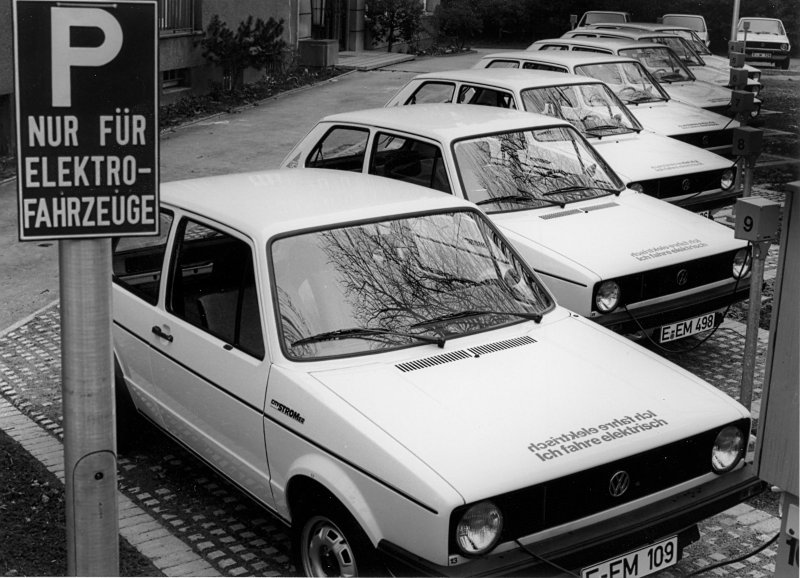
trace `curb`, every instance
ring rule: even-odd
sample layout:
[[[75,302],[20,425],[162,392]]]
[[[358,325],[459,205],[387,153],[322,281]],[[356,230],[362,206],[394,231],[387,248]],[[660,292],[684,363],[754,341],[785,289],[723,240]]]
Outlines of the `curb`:
[[[118,491],[117,495],[118,503],[119,534],[167,576],[221,576],[218,571],[179,539],[171,534],[162,523],[151,516]],[[6,400],[0,397],[0,427],[60,480],[64,484],[64,469],[63,444]]]

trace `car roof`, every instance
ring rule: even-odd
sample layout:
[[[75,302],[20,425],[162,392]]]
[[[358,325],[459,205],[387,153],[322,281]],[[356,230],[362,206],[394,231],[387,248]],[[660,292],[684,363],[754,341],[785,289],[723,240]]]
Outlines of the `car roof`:
[[[663,32],[671,30],[693,30],[692,28],[675,25],[644,22],[626,22],[624,23],[620,23],[619,29],[629,28],[638,29],[656,32]]]
[[[534,113],[488,106],[461,104],[420,104],[416,105],[395,106],[334,114],[323,118],[320,122],[332,123],[343,122],[373,126],[395,131],[408,133],[443,142],[447,142],[477,135],[523,130],[548,126],[559,126],[572,127],[568,122],[551,117]]]
[[[777,21],[782,23],[783,22],[779,19],[775,18],[757,17],[741,17],[739,20],[740,22],[746,20],[760,20]]]
[[[551,71],[514,69],[510,68],[484,68],[480,69],[467,69],[419,74],[414,79],[429,79],[446,80],[490,84],[497,87],[515,91],[520,91],[531,88],[544,86],[601,83],[601,81],[584,76]]]
[[[653,37],[680,37],[680,36],[666,32],[654,30],[639,30],[631,28],[619,27],[621,28],[593,28],[589,30],[593,32],[613,34],[621,37],[635,39]]]
[[[633,47],[654,47],[667,48],[663,45],[655,42],[649,43],[639,42],[626,38],[595,38],[589,37],[569,38],[562,37],[535,41],[534,44],[539,45],[550,43],[561,43],[576,46],[585,46],[603,48],[611,50],[629,49]]]
[[[358,173],[325,169],[284,169],[222,175],[166,183],[162,183],[160,193],[162,202],[212,219],[263,241],[277,233],[392,215],[406,214],[420,211],[472,207],[471,203],[453,196],[396,180]]]
[[[535,61],[539,60],[556,63],[562,63],[566,65],[603,63],[627,61],[630,62],[639,62],[632,57],[579,51],[571,51],[539,50],[537,51],[521,51],[497,53],[486,55],[482,59],[499,58],[503,58]],[[484,70],[493,70],[491,69],[481,69]]]

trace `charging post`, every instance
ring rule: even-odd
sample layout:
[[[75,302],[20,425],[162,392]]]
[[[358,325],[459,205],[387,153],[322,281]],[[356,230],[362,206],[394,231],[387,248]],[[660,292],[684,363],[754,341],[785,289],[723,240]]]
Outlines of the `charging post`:
[[[756,352],[758,336],[764,265],[772,240],[776,237],[779,223],[780,204],[758,197],[737,199],[736,206],[735,238],[751,241],[753,249],[749,299],[748,304],[747,324],[743,365],[743,371],[739,402],[749,409],[751,408]]]

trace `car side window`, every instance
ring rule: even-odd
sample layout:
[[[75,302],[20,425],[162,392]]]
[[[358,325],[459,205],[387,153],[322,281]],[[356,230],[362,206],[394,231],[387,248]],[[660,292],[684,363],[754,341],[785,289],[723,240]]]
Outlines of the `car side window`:
[[[611,52],[609,51],[598,49],[588,47],[576,46],[571,49],[574,51],[581,51],[586,52],[599,53],[610,54]]]
[[[247,243],[230,235],[189,219],[183,219],[178,230],[171,272],[171,284],[166,310],[252,356],[263,359],[265,353],[258,295],[256,286],[252,251]]]
[[[459,90],[459,94],[457,102],[460,104],[472,104],[504,108],[517,109],[512,95],[508,93],[496,90],[466,85],[462,85]]]
[[[507,60],[493,60],[486,68],[519,68],[519,62]]]
[[[541,47],[540,50],[560,50],[565,51],[570,49],[567,45],[558,45],[546,44]]]
[[[452,102],[455,89],[455,83],[433,82],[427,82],[422,84],[406,102],[406,105],[433,103],[448,103]]]
[[[564,73],[568,72],[565,68],[546,64],[530,62],[523,63],[523,69],[530,69],[550,71]]]
[[[112,280],[122,287],[153,305],[158,302],[163,266],[167,244],[174,217],[171,211],[162,208],[160,212],[160,232],[158,236],[136,237],[117,237],[112,240]]]
[[[325,168],[355,172],[362,172],[369,133],[369,130],[338,126],[331,129],[326,134],[314,147],[307,158],[305,165],[311,168]]]
[[[451,194],[451,189],[442,153],[438,146],[413,139],[383,133],[379,133],[374,143],[369,173],[415,184]]]

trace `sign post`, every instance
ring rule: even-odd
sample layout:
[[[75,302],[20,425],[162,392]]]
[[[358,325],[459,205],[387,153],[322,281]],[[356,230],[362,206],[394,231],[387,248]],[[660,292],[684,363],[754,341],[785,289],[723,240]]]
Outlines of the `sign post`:
[[[111,334],[111,237],[158,234],[158,12],[155,0],[102,2],[90,1],[13,0],[15,58],[19,234],[20,241],[59,240],[65,474],[68,575],[77,576],[119,575],[115,418]]]

